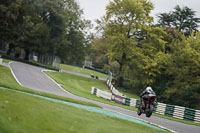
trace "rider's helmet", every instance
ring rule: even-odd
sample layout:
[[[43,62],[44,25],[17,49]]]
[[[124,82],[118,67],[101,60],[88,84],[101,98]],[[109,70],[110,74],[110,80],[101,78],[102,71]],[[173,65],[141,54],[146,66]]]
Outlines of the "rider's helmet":
[[[146,90],[148,92],[152,92],[153,91],[151,87],[147,87]]]

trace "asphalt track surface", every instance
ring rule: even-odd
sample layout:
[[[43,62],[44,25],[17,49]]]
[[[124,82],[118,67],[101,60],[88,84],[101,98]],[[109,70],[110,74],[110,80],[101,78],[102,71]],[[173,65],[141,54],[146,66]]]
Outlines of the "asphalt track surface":
[[[66,97],[82,101],[93,103],[98,105],[104,109],[123,114],[137,118],[156,124],[180,133],[200,133],[200,127],[186,124],[165,119],[158,117],[153,116],[149,118],[146,118],[145,115],[139,116],[138,116],[136,112],[132,111],[122,108],[106,104],[91,100],[85,98],[79,97],[68,92],[63,89],[58,85],[51,79],[46,75],[44,74],[43,70],[46,70],[43,68],[37,67],[30,65],[22,63],[17,62],[16,62],[9,63],[13,73],[20,84],[25,87],[35,90],[44,92],[57,95]]]

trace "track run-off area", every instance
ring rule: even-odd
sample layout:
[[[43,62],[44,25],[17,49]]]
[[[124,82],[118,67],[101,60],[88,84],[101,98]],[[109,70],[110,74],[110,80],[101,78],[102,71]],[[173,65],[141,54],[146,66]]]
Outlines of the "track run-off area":
[[[106,114],[110,114],[107,112],[114,113],[114,115],[120,114],[119,115],[119,116],[127,119],[131,119],[137,121],[140,119],[146,122],[151,123],[154,125],[158,125],[165,128],[169,129],[172,131],[182,133],[199,133],[200,129],[200,127],[192,125],[189,125],[182,123],[153,116],[149,118],[146,118],[145,115],[140,116],[139,117],[135,111],[133,111],[119,107],[114,106],[102,103],[88,99],[77,96],[70,93],[65,90],[53,80],[44,73],[43,71],[48,70],[43,68],[42,68],[22,63],[16,62],[11,62],[10,65],[11,70],[13,75],[19,84],[23,86],[31,89],[61,96],[71,98],[77,100],[93,103],[103,108],[101,109],[104,109],[99,112],[106,112]],[[142,125],[145,122],[141,122]]]

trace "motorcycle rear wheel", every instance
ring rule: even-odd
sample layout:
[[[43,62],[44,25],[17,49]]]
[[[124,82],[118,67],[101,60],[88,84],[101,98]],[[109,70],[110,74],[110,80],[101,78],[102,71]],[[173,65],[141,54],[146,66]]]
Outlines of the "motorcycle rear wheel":
[[[139,116],[142,114],[141,107],[139,106],[137,113]]]

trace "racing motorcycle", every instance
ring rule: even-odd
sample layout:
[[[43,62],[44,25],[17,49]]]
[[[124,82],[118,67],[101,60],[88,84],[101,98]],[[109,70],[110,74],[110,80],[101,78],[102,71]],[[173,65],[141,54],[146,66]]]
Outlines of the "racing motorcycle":
[[[148,94],[150,95],[146,95],[145,97],[141,98],[141,100],[140,104],[138,108],[137,114],[140,115],[143,113],[146,114],[146,117],[151,117],[152,114],[154,110],[156,103],[156,95],[152,94]]]

